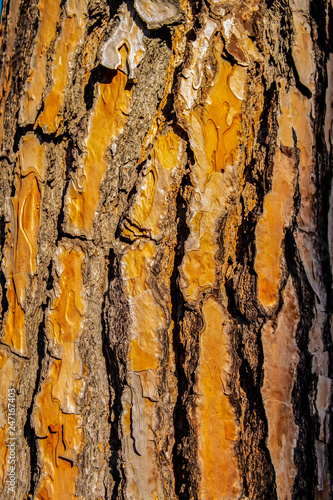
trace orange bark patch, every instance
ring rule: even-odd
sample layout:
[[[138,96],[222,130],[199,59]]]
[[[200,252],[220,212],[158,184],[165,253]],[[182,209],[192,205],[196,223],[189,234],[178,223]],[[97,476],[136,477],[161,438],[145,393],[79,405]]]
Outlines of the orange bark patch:
[[[244,94],[247,73],[245,68],[241,73],[235,65],[234,69],[231,64],[223,60],[221,61],[217,77],[209,93],[203,108],[198,108],[197,113],[201,120],[201,125],[204,135],[205,149],[210,165],[209,172],[205,172],[208,181],[210,175],[214,172],[223,172],[227,163],[232,165],[234,161],[234,154],[238,147],[241,118],[241,107]]]
[[[133,338],[130,344],[129,361],[132,370],[137,371],[149,369],[156,369],[158,366],[159,348],[158,329],[163,323],[165,319],[163,310],[154,298],[148,282],[149,268],[155,253],[155,245],[152,241],[142,244],[137,244],[124,255],[122,263],[124,280],[127,282],[127,289],[129,293],[132,322]]]
[[[123,233],[130,238],[139,230],[143,233],[156,238],[160,236],[163,225],[163,219],[167,213],[169,197],[172,192],[172,186],[174,182],[173,176],[173,172],[181,163],[181,154],[183,151],[183,143],[179,137],[171,130],[165,135],[160,135],[156,140],[147,163],[146,172],[141,185],[135,198],[134,204],[130,212],[130,220],[131,224],[124,224]]]
[[[9,345],[13,351],[21,355],[27,355],[24,322],[24,309],[27,286],[32,283],[32,278],[37,269],[37,240],[40,224],[41,182],[44,176],[45,162],[45,153],[44,148],[33,133],[28,133],[21,143],[18,158],[18,164],[20,168],[20,176],[16,176],[15,181],[16,192],[12,200],[12,221],[5,248],[5,267],[7,279],[7,297],[9,308],[6,317],[4,332],[3,343]]]
[[[48,500],[51,498],[56,498],[70,500],[77,498],[75,494],[75,480],[78,475],[78,469],[75,463],[78,454],[83,443],[82,438],[82,420],[80,416],[72,414],[64,414],[59,407],[59,402],[51,397],[52,387],[59,371],[60,360],[55,360],[50,371],[50,375],[51,381],[43,383],[40,394],[36,399],[34,412],[33,416],[36,422],[35,430],[38,441],[39,454],[42,459],[42,478],[40,486],[36,494],[36,498],[43,500]]]
[[[262,339],[264,355],[264,381],[262,393],[268,424],[268,438],[267,443],[275,470],[278,496],[282,499],[290,498],[290,494],[297,471],[293,460],[293,454],[298,435],[298,429],[294,420],[292,404],[292,391],[295,379],[298,360],[298,350],[295,337],[299,318],[297,298],[290,277],[282,295],[284,303],[278,316],[276,330],[270,322],[264,326],[262,332]]]
[[[278,297],[278,288],[281,275],[280,260],[282,256],[282,249],[281,247],[284,236],[284,230],[288,225],[292,214],[294,189],[294,159],[282,154],[278,148],[275,156],[272,189],[265,198],[263,214],[257,225],[256,232],[256,244],[257,252],[255,262],[255,269],[258,275],[259,299],[265,307],[271,307],[275,305]]]
[[[215,230],[215,221],[213,215],[197,213],[193,219],[190,227],[194,234],[200,235],[197,249],[189,251],[187,255],[185,255],[183,268],[184,278],[184,288],[186,291],[186,296],[190,299],[194,299],[198,298],[198,294],[212,286],[215,280],[215,271],[214,252],[218,249],[213,238]]]
[[[148,283],[147,283],[149,272],[149,268],[156,250],[155,244],[152,242],[141,243],[135,243],[124,255],[122,259],[122,265],[124,278],[129,296],[132,298],[148,289]]]
[[[100,195],[100,185],[107,167],[106,152],[112,140],[120,134],[127,120],[132,92],[131,90],[126,90],[127,76],[119,70],[110,84],[99,84],[99,94],[95,109],[89,123],[89,133],[86,145],[86,157],[82,173],[70,186],[67,195],[67,207],[70,224],[75,232],[90,235],[93,227],[93,222]]]
[[[34,62],[32,65],[23,96],[22,96],[19,115],[19,121],[20,125],[26,125],[35,121],[38,110],[41,104],[42,95],[46,81],[47,50],[56,34],[56,26],[60,16],[61,9],[59,0],[40,0],[38,6],[40,13],[40,18],[37,39],[37,43],[34,50],[33,58]]]
[[[22,178],[17,183],[17,188],[15,196],[12,200],[16,217],[16,233],[15,231],[16,240],[14,244],[15,251],[14,258],[14,265],[13,274],[25,272],[33,275],[36,271],[37,236],[40,224],[40,211],[41,193],[37,179],[34,174],[30,174]],[[20,288],[17,292],[20,298],[23,292]]]
[[[180,138],[171,130],[165,135],[159,135],[156,139],[152,155],[156,154],[157,157],[162,168],[166,170],[171,171],[177,166],[178,162],[179,152]]]
[[[12,351],[23,356],[27,354],[27,348],[25,330],[25,319],[24,312],[18,301],[13,279],[10,278],[7,290],[8,310],[6,317],[6,321],[4,329],[4,335],[2,339],[2,343],[8,345]]]
[[[199,168],[194,170],[196,180],[201,191],[203,191],[211,175],[215,172],[224,172],[227,164],[232,165],[238,146],[241,118],[241,112],[242,98],[244,93],[247,75],[246,70],[240,73],[226,61],[220,62],[217,76],[209,92],[205,103],[191,112],[189,120],[189,131],[190,139]]]
[[[33,414],[35,432],[39,439],[38,446],[40,461],[42,468],[42,480],[37,495],[38,499],[59,498],[70,499],[75,498],[75,480],[78,474],[76,463],[77,457],[83,444],[81,411],[79,407],[79,403],[84,385],[82,370],[82,361],[76,348],[82,330],[84,310],[82,268],[84,261],[84,254],[81,249],[61,246],[56,259],[57,270],[59,278],[56,290],[57,294],[52,303],[48,319],[47,337],[50,351],[55,353],[60,359],[53,360],[48,369],[47,376],[36,399]]]
[[[130,345],[129,359],[130,357],[131,369],[134,371],[139,371],[149,369],[158,369],[158,345],[156,339],[150,330],[146,332],[141,332],[140,338],[134,338]],[[149,325],[150,327],[155,325]]]
[[[313,132],[311,122],[312,104],[311,100],[309,100],[298,91],[294,90],[291,94],[291,106],[293,113],[293,127],[297,135],[297,146],[300,151],[299,174],[299,186],[301,198],[301,205],[298,220],[299,227],[306,228],[316,231],[315,226],[315,222],[316,186],[314,180],[314,163],[312,159],[313,151]]]
[[[200,499],[205,500],[215,500],[219,499],[232,500],[239,497],[241,490],[239,475],[235,453],[234,444],[238,436],[238,430],[233,410],[224,386],[224,372],[229,370],[228,339],[223,326],[227,320],[222,308],[213,297],[208,297],[203,306],[203,313],[205,325],[200,334],[200,357],[196,374],[196,395],[195,421],[198,443],[198,458],[201,475],[199,486],[200,490]]]
[[[62,270],[59,281],[59,285],[60,291],[55,298],[52,304],[49,319],[48,335],[60,344],[71,343],[79,336],[81,329],[84,310],[84,305],[82,297],[83,284],[82,271],[84,256],[83,251],[79,249],[66,249],[61,247],[58,258],[59,265]]]
[[[39,140],[35,134],[29,131],[24,137],[20,145],[19,153],[18,157],[18,161],[20,168],[21,176],[26,176],[30,173],[34,173],[36,177],[39,181],[43,181],[46,166],[45,165],[46,160],[45,157],[45,147],[39,141]]]
[[[186,252],[182,266],[183,288],[186,298],[190,300],[196,300],[203,291],[213,286],[215,279],[215,254],[218,249],[215,232],[216,228],[216,223],[227,209],[228,198],[236,188],[236,166],[241,117],[242,97],[245,89],[247,70],[238,72],[227,61],[221,61],[216,78],[207,96],[205,104],[190,113],[188,121],[190,139],[196,161],[193,171],[195,193],[192,195],[190,217],[188,223],[191,233],[186,243]]]
[[[122,258],[122,273],[126,288],[130,311],[130,319],[131,339],[129,345],[128,361],[129,375],[129,385],[124,392],[122,400],[123,413],[122,418],[124,441],[124,455],[126,463],[126,483],[125,490],[127,498],[163,498],[163,492],[158,445],[162,440],[158,430],[158,372],[161,367],[162,358],[160,332],[166,326],[166,317],[163,309],[153,292],[150,281],[151,271],[150,267],[154,261],[156,246],[154,242],[137,240],[127,249]],[[160,210],[155,197],[152,206],[152,211]],[[139,204],[142,199],[139,195],[137,202]],[[170,389],[169,398],[174,396]],[[168,365],[166,369],[171,370]]]

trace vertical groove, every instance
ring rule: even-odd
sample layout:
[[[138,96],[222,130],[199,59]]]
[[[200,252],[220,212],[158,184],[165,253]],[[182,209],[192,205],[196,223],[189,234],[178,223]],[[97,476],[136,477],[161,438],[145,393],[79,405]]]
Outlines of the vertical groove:
[[[313,390],[315,381],[314,376],[311,372],[311,356],[308,350],[309,334],[313,320],[313,309],[314,299],[313,292],[306,279],[304,270],[300,260],[297,254],[297,248],[292,233],[288,231],[286,235],[286,256],[288,268],[293,280],[299,301],[302,306],[302,312],[296,334],[297,346],[298,344],[300,359],[297,368],[297,373],[292,395],[293,401],[293,410],[296,423],[299,428],[299,434],[296,448],[294,452],[294,459],[297,470],[297,475],[295,479],[292,498],[314,498],[315,477],[314,472],[316,468],[314,445],[316,426],[311,414],[309,399],[309,395]]]
[[[107,370],[109,379],[108,383],[110,392],[110,418],[109,422],[110,428],[110,470],[114,483],[111,491],[106,491],[106,497],[115,500],[119,498],[123,498],[123,489],[125,478],[123,469],[121,432],[121,420],[122,406],[121,399],[125,382],[126,372],[127,333],[128,315],[127,305],[123,302],[123,293],[121,285],[118,260],[112,248],[109,254],[109,272],[108,279],[109,287],[105,295],[103,307],[102,331],[103,335],[103,351],[106,362]]]
[[[30,449],[30,488],[27,494],[34,498],[34,496],[36,485],[39,482],[40,470],[38,466],[37,451],[37,444],[35,432],[31,424],[31,417],[34,405],[35,397],[39,390],[41,379],[42,363],[46,352],[45,335],[44,331],[45,327],[45,318],[46,304],[42,306],[43,312],[43,319],[39,326],[38,332],[37,349],[37,354],[38,358],[37,365],[38,366],[34,389],[32,395],[31,404],[27,411],[26,422],[24,428],[24,436]]]
[[[177,498],[187,500],[197,500],[197,490],[195,464],[196,446],[189,421],[188,408],[193,396],[194,373],[197,360],[198,339],[194,330],[185,331],[185,309],[188,316],[196,317],[196,313],[187,309],[179,285],[180,274],[178,269],[183,259],[185,250],[184,246],[189,233],[189,229],[186,223],[187,202],[184,198],[184,191],[186,186],[191,186],[189,174],[185,174],[177,198],[177,244],[175,250],[174,267],[171,279],[171,289],[172,319],[174,323],[173,336],[173,347],[175,354],[175,360],[178,388],[178,397],[174,412],[175,442],[173,452],[173,465]],[[200,330],[199,320],[195,320],[196,331]]]

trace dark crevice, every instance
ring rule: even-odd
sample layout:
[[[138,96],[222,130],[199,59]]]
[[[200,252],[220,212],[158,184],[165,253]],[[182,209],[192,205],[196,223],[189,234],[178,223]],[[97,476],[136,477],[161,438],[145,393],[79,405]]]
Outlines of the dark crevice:
[[[314,316],[313,308],[314,302],[314,294],[306,278],[305,272],[298,254],[296,243],[291,231],[287,229],[285,240],[285,254],[288,270],[292,278],[302,312],[298,324],[296,334],[296,341],[299,352],[299,360],[296,372],[296,377],[292,393],[292,403],[295,422],[299,428],[297,444],[294,450],[294,462],[297,469],[297,475],[294,482],[292,498],[296,500],[300,498],[309,499],[314,498],[314,491],[316,475],[315,443],[316,425],[311,413],[309,394],[313,394],[315,381],[315,377],[312,373],[312,357],[308,350],[309,336]]]
[[[237,353],[241,360],[241,364],[239,370],[241,387],[247,396],[244,418],[247,426],[247,432],[253,434],[253,438],[257,448],[256,456],[252,456],[250,460],[244,462],[244,491],[246,495],[260,499],[277,499],[275,479],[275,472],[266,442],[268,435],[268,425],[260,389],[262,384],[263,374],[263,350],[261,340],[261,329],[254,334],[256,338],[258,351],[258,367],[256,372],[254,373],[250,363],[247,358],[246,348],[247,338],[244,343],[242,340],[246,331],[245,326],[239,326],[239,342]],[[247,446],[244,441],[242,448],[244,453]],[[260,434],[260,439],[256,436]],[[248,455],[245,451],[245,457]]]
[[[22,137],[26,135],[29,132],[34,132],[34,128],[33,125],[28,125],[23,127],[18,125],[17,126],[14,137],[13,150],[14,153],[18,152],[19,148],[19,144]],[[17,124],[18,122],[18,113],[17,111],[16,122]]]
[[[109,419],[110,431],[110,437],[109,441],[111,454],[109,464],[111,473],[114,483],[112,492],[106,491],[106,498],[113,500],[118,500],[125,481],[125,474],[122,462],[122,447],[121,426],[122,404],[121,400],[126,380],[126,357],[128,344],[127,339],[127,329],[129,321],[129,316],[128,305],[124,301],[124,294],[122,289],[119,265],[119,262],[112,248],[110,249],[109,258],[109,271],[108,276],[109,290],[105,293],[102,310],[102,339],[103,353],[105,360],[109,383],[110,401],[110,415]]]
[[[262,113],[259,118],[260,128],[256,135],[257,144],[253,155],[245,169],[244,176],[245,180],[252,183],[256,188],[258,201],[257,208],[254,214],[249,214],[250,218],[262,213],[265,196],[267,192],[271,189],[276,142],[278,125],[276,116],[278,104],[278,91],[275,81],[267,89],[264,78],[262,82],[264,89],[264,101]]]
[[[145,34],[148,39],[154,40],[163,40],[163,43],[164,41],[170,50],[172,47],[172,43],[170,27],[172,30],[172,25],[165,25],[157,29],[151,30],[145,30]],[[178,24],[180,23],[175,23]]]
[[[281,29],[281,36],[285,39],[286,43],[285,49],[285,54],[287,66],[290,70],[289,78],[293,77],[296,88],[308,99],[312,99],[312,92],[305,84],[301,82],[300,78],[295,62],[292,51],[292,48],[295,43],[293,39],[293,33],[294,29],[292,21],[292,13],[289,6],[288,6],[282,16],[281,21],[282,28]]]
[[[316,46],[321,53],[328,55],[329,49],[330,36],[332,36],[332,26],[327,21],[330,14],[330,8],[332,8],[331,2],[327,2],[326,0],[310,0],[310,12],[309,19],[315,26],[316,35],[312,34],[312,38],[315,38],[315,42]]]
[[[9,1],[11,0],[3,0],[2,5],[0,8],[0,15],[1,29],[0,34],[2,37],[3,33],[3,28],[6,26],[7,22],[6,24],[9,15],[11,2]],[[6,40],[5,38],[5,43],[3,47],[1,47],[3,52],[1,53],[5,54],[6,44]],[[5,5],[5,10],[4,8]],[[3,10],[3,15],[2,13]]]
[[[30,484],[29,495],[34,498],[36,487],[38,483],[41,471],[38,465],[38,459],[37,440],[34,429],[31,424],[31,417],[34,405],[34,401],[40,386],[42,366],[42,361],[44,358],[46,351],[45,337],[44,333],[45,325],[45,316],[46,304],[42,304],[43,318],[38,328],[37,347],[37,354],[38,358],[36,380],[31,400],[31,404],[27,411],[27,416],[24,428],[24,436],[27,441],[30,453]],[[50,275],[49,279],[53,281],[50,268]]]
[[[294,29],[292,21],[292,13],[289,6],[288,6],[284,15],[283,16],[285,27],[285,38],[288,43],[288,48],[285,53],[286,57],[287,64],[291,71],[294,78],[294,82],[296,87],[307,99],[311,99],[312,93],[310,89],[305,85],[301,81],[299,75],[292,52],[292,46],[294,45],[293,34]]]
[[[94,68],[91,72],[88,82],[84,89],[84,99],[86,106],[86,110],[89,111],[93,106],[95,94],[95,85],[97,82],[105,84],[109,84],[116,75],[117,74],[117,70],[107,68],[99,64],[99,65]]]
[[[329,2],[328,5],[329,14],[328,31],[328,53],[332,53],[333,51],[333,6],[331,2]],[[314,5],[315,10],[316,9],[316,5]]]
[[[5,315],[8,310],[9,306],[7,298],[6,279],[3,271],[0,265],[0,285],[2,290],[1,305],[1,317],[3,322]],[[4,216],[0,216],[0,254],[3,260],[3,253],[6,237],[6,225]]]
[[[115,234],[115,238],[118,239],[123,242],[131,244],[132,242],[131,240],[125,237],[122,233],[123,226],[127,217],[128,210],[131,204],[131,201],[137,192],[137,188],[135,183],[132,189],[128,193],[123,190],[127,196],[127,209],[124,211],[122,216],[121,216],[116,229]]]
[[[16,153],[19,151],[20,143],[21,139],[27,134],[32,132],[38,139],[41,144],[46,144],[55,145],[63,143],[68,139],[67,133],[57,135],[56,132],[51,134],[45,134],[42,129],[38,124],[37,128],[35,125],[30,124],[25,126],[17,126],[14,137],[13,146],[13,152]],[[16,117],[18,120],[18,112]]]
[[[323,274],[327,297],[327,308],[328,316],[324,327],[323,336],[325,347],[328,353],[329,358],[328,369],[328,375],[332,381],[333,379],[333,354],[332,329],[333,296],[332,289],[332,274],[330,264],[329,243],[328,245],[329,224],[333,224],[329,217],[329,210],[332,185],[333,159],[331,150],[328,160],[329,174],[323,182],[323,212],[325,241],[323,245],[322,258]],[[329,461],[329,466],[331,485],[333,485],[333,437],[330,435],[328,442],[328,456],[332,458]],[[332,423],[333,418],[333,394],[331,397],[329,417]]]
[[[268,425],[262,398],[261,389],[263,378],[263,367],[264,357],[261,336],[261,328],[265,319],[259,314],[251,321],[241,314],[235,299],[235,293],[230,282],[226,284],[226,292],[228,299],[228,311],[237,323],[234,336],[233,348],[237,354],[238,360],[239,383],[246,396],[246,400],[242,400],[236,380],[231,380],[231,395],[230,400],[234,407],[238,420],[242,421],[244,427],[237,446],[243,483],[244,495],[253,498],[264,499],[269,498],[273,500],[277,498],[274,467],[266,443],[268,435]],[[249,446],[248,439],[251,435]]]
[[[111,0],[107,2],[95,1],[90,1],[88,4],[88,13],[86,23],[86,37],[89,38],[93,34],[96,29],[100,29],[103,25],[105,26],[108,20],[114,16],[119,7],[122,2]],[[111,10],[111,16],[109,15]]]
[[[109,7],[110,11],[110,18],[113,18],[117,13],[120,6],[123,2],[123,0],[107,0],[107,3]],[[95,9],[95,1],[93,4]],[[127,2],[132,4],[134,3],[132,2]]]
[[[228,311],[236,324],[232,342],[233,358],[233,371],[236,375],[230,379],[231,402],[241,427],[240,437],[237,446],[237,452],[243,485],[243,494],[248,497],[265,500],[277,498],[275,473],[269,450],[266,444],[268,436],[268,425],[261,390],[264,375],[263,371],[264,355],[261,334],[262,328],[266,320],[266,314],[257,298],[257,275],[254,267],[256,252],[256,228],[263,211],[265,197],[271,188],[278,125],[276,117],[278,104],[278,92],[275,82],[267,89],[263,76],[264,100],[263,110],[259,119],[260,129],[254,135],[256,139],[251,157],[247,157],[244,172],[244,180],[255,187],[257,197],[255,209],[245,212],[245,203],[242,194],[240,201],[242,207],[241,224],[238,229],[236,252],[236,265],[231,276],[225,283],[225,290],[228,300]],[[221,225],[221,246],[224,239],[224,229]],[[259,67],[255,76],[260,78]],[[231,269],[234,262],[230,259]],[[221,261],[226,259],[221,255]]]
[[[74,235],[65,231],[62,231],[59,236],[58,238],[58,242],[59,241],[63,239],[76,240],[80,240],[81,242],[85,242],[90,240],[84,235]]]
[[[322,336],[325,350],[328,354],[328,376],[333,380],[333,348],[331,330],[331,320],[333,308],[332,279],[330,260],[329,230],[332,223],[330,219],[330,199],[331,193],[333,165],[332,150],[327,150],[327,145],[325,139],[325,125],[326,113],[332,113],[329,102],[326,102],[326,92],[328,84],[327,60],[332,49],[332,4],[323,0],[310,0],[310,15],[316,67],[316,90],[314,102],[315,109],[313,123],[315,152],[316,192],[317,218],[318,222],[317,227],[318,243],[317,248],[322,274],[322,280],[326,293],[326,308],[327,318],[323,327]],[[326,434],[328,459],[328,473],[330,477],[330,494],[332,497],[333,471],[333,437]],[[333,414],[332,406],[333,398],[331,396],[331,404],[326,418],[332,422]],[[319,438],[319,427],[315,437]]]
[[[175,356],[176,373],[178,388],[178,396],[174,411],[174,422],[175,442],[173,450],[173,466],[175,481],[175,489],[177,497],[181,500],[197,499],[198,489],[195,470],[196,464],[193,459],[196,455],[196,443],[193,437],[188,414],[188,409],[193,393],[195,367],[197,363],[197,355],[198,333],[202,322],[195,312],[187,309],[179,284],[179,269],[185,253],[185,244],[190,232],[186,222],[187,202],[184,196],[184,191],[187,186],[191,186],[191,181],[188,172],[183,178],[176,200],[177,206],[177,243],[175,249],[174,267],[171,279],[171,314],[174,325],[173,334],[173,348]],[[192,338],[191,345],[187,345],[183,333],[185,315],[192,318],[192,325],[190,334]],[[191,323],[188,319],[187,329]],[[187,367],[191,366],[190,373]]]
[[[9,165],[13,165],[13,161],[10,159],[8,155],[4,154],[0,154],[0,161],[6,161]]]
[[[48,266],[48,278],[46,282],[46,291],[49,291],[53,289],[54,280],[53,279],[52,272],[53,264],[52,260],[51,260]]]
[[[64,232],[63,228],[64,224],[65,214],[65,203],[66,195],[70,182],[70,173],[73,167],[72,167],[74,159],[73,154],[74,146],[72,140],[70,140],[66,151],[66,166],[65,181],[63,189],[62,198],[61,208],[59,212],[57,223],[57,230],[58,234],[57,237],[57,241],[59,241],[64,237],[71,239],[77,238],[70,234]]]

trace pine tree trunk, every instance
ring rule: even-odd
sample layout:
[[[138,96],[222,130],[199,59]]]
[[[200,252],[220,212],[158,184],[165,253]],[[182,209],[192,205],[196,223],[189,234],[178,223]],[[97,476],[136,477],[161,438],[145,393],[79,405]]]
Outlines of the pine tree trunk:
[[[333,460],[331,428],[333,363],[332,334],[333,211],[332,170],[333,44],[329,32],[333,9],[329,0],[251,0],[247,1],[141,0],[125,3],[103,0],[4,0],[1,27],[0,162],[1,273],[0,418],[0,498],[5,499],[115,499],[135,500],[332,499]]]

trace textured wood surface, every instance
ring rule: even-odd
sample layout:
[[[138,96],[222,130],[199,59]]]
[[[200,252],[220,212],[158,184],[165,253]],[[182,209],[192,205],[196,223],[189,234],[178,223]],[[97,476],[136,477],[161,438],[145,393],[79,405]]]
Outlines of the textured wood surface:
[[[0,33],[0,200],[1,244],[0,297],[0,498],[7,499],[241,500],[330,500],[332,496],[332,394],[333,362],[332,337],[333,208],[332,173],[333,129],[332,125],[333,87],[332,3],[327,0],[249,1],[136,0],[122,3],[104,0],[4,0]],[[15,388],[15,491],[10,489],[9,413],[11,388]]]

